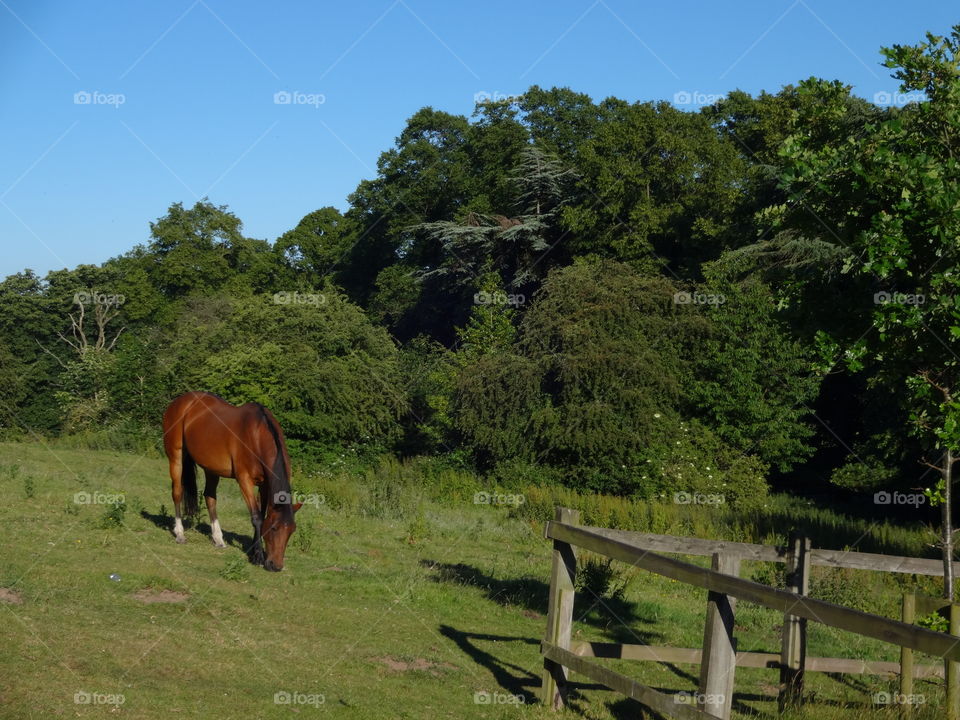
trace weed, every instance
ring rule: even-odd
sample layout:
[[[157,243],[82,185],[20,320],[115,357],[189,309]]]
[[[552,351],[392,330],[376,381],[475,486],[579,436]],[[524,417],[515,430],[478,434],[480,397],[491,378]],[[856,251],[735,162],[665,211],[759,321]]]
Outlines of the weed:
[[[126,502],[121,499],[110,504],[101,517],[96,526],[102,529],[109,529],[122,527],[124,524],[124,516],[126,509]]]
[[[247,582],[249,578],[249,563],[245,557],[241,555],[234,555],[227,559],[223,567],[219,572],[220,577],[235,582]]]

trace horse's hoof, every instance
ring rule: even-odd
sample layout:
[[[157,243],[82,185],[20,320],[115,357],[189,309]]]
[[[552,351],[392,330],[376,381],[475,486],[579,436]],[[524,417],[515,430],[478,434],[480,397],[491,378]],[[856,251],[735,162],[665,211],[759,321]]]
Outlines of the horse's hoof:
[[[180,537],[176,537],[175,540],[178,544],[184,544],[187,542],[186,541],[185,537],[181,536]]]
[[[227,546],[225,542],[214,542],[214,546],[217,548],[226,548]]]

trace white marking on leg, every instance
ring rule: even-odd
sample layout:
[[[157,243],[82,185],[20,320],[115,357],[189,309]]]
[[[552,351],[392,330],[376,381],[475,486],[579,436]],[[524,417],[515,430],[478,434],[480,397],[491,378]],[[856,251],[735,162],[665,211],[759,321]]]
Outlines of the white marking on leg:
[[[177,542],[181,543],[185,542],[184,530],[181,518],[176,516],[175,523],[174,532]]]
[[[226,547],[218,519],[214,519],[211,524],[211,533],[214,544],[218,547]]]

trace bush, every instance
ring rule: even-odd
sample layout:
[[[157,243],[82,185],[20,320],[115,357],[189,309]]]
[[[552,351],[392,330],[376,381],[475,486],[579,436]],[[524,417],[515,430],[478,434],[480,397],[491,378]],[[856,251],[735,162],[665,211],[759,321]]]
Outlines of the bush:
[[[204,389],[218,394],[234,404],[257,401],[272,409],[288,438],[314,442],[321,448],[390,446],[399,436],[398,418],[407,407],[401,392],[394,391],[400,384],[397,348],[385,329],[373,325],[360,308],[347,301],[332,285],[299,294],[316,302],[293,302],[290,297],[269,295],[190,297],[177,319],[169,347],[174,356],[167,361],[185,389]],[[270,328],[269,339],[264,339],[263,329]]]
[[[623,577],[623,572],[613,565],[612,559],[587,554],[585,562],[581,555],[581,561],[578,565],[575,582],[576,592],[582,592],[587,591],[591,598],[620,600],[624,597],[629,581]]]

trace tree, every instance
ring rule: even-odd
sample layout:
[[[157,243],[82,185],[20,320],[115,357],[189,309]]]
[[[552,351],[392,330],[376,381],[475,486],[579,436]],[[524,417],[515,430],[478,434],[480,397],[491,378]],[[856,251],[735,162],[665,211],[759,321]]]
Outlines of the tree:
[[[960,384],[960,307],[956,300],[960,279],[955,270],[957,239],[960,233],[960,65],[960,25],[947,38],[928,34],[926,43],[883,49],[886,65],[894,70],[904,93],[922,93],[926,100],[908,105],[884,121],[867,125],[862,133],[837,146],[813,146],[803,132],[792,135],[782,150],[787,162],[784,183],[794,199],[784,211],[783,225],[845,247],[844,272],[871,285],[872,295],[853,299],[865,324],[862,335],[835,335],[822,341],[855,369],[869,363],[883,383],[905,383],[913,427],[929,448],[922,461],[940,474],[939,488],[927,488],[931,497],[942,503],[942,544],[945,597],[953,597],[952,469],[960,448],[960,405],[955,398]],[[836,100],[820,108],[820,113],[842,117],[850,109]]]
[[[742,159],[729,141],[719,136],[704,115],[681,112],[666,102],[629,104],[610,101],[600,124],[578,152],[577,169],[583,178],[578,203],[564,212],[565,226],[575,233],[577,253],[593,252],[624,261],[643,264],[652,269],[664,264],[682,277],[697,278],[701,262],[715,259],[733,242],[729,234],[730,215],[739,202],[745,167]]]
[[[516,101],[522,121],[529,129],[532,140],[546,150],[555,154],[565,163],[575,164],[582,144],[592,138],[600,124],[603,112],[588,95],[575,92],[568,88],[552,88],[546,91],[538,86],[532,86]]]
[[[422,233],[443,248],[442,257],[436,267],[424,269],[425,275],[459,275],[465,283],[472,284],[483,271],[503,273],[509,287],[516,288],[542,277],[550,266],[550,261],[543,262],[545,252],[553,249],[559,239],[559,213],[570,201],[576,174],[563,166],[556,156],[534,145],[528,145],[519,150],[508,180],[513,188],[508,207],[501,210],[512,215],[469,213],[461,221],[445,220],[412,226],[411,233]]]
[[[720,260],[705,267],[706,282],[688,299],[703,298],[702,311],[710,325],[691,350],[691,378],[686,394],[690,401],[689,411],[740,452],[754,454],[784,473],[811,455],[813,449],[809,442],[813,432],[808,420],[822,377],[817,367],[815,353],[799,341],[777,310],[775,294],[756,274],[738,280],[734,271]]]
[[[463,369],[458,377],[452,413],[459,430],[481,467],[496,472],[503,464],[524,463],[545,467],[547,475],[592,491],[650,496],[683,490],[723,492],[731,499],[764,496],[764,464],[756,458],[738,453],[701,422],[684,416],[683,380],[689,371],[688,351],[709,325],[695,307],[674,304],[676,288],[661,277],[641,275],[623,263],[585,259],[552,272],[521,322],[519,335],[512,347],[484,355]]]
[[[214,392],[235,403],[258,401],[270,407],[291,439],[327,448],[339,446],[388,446],[397,438],[398,418],[406,406],[399,388],[397,349],[385,330],[370,323],[359,308],[348,301],[329,283],[315,291],[266,295],[191,297],[186,303],[169,340],[164,364],[170,368],[179,390],[202,389]]]
[[[4,349],[0,362],[0,372],[4,377],[2,384],[5,389],[0,398],[0,422],[3,428],[18,431],[26,429],[32,432],[54,431],[60,424],[60,410],[51,392],[60,368],[58,360],[43,349],[55,346],[57,331],[62,329],[62,312],[47,296],[47,285],[32,271],[28,270],[8,277],[0,285],[0,344]]]
[[[337,209],[329,206],[315,211],[302,218],[295,228],[283,234],[274,245],[274,252],[281,256],[285,264],[299,274],[303,274],[314,283],[318,283],[321,278],[332,273],[343,259],[349,248],[349,236],[345,237],[343,217]]]
[[[180,297],[195,289],[213,290],[221,287],[231,275],[230,252],[243,243],[242,222],[224,206],[215,206],[204,199],[188,210],[180,202],[170,205],[167,215],[150,224],[151,238],[149,249],[154,262],[151,273],[157,286],[169,297]]]

